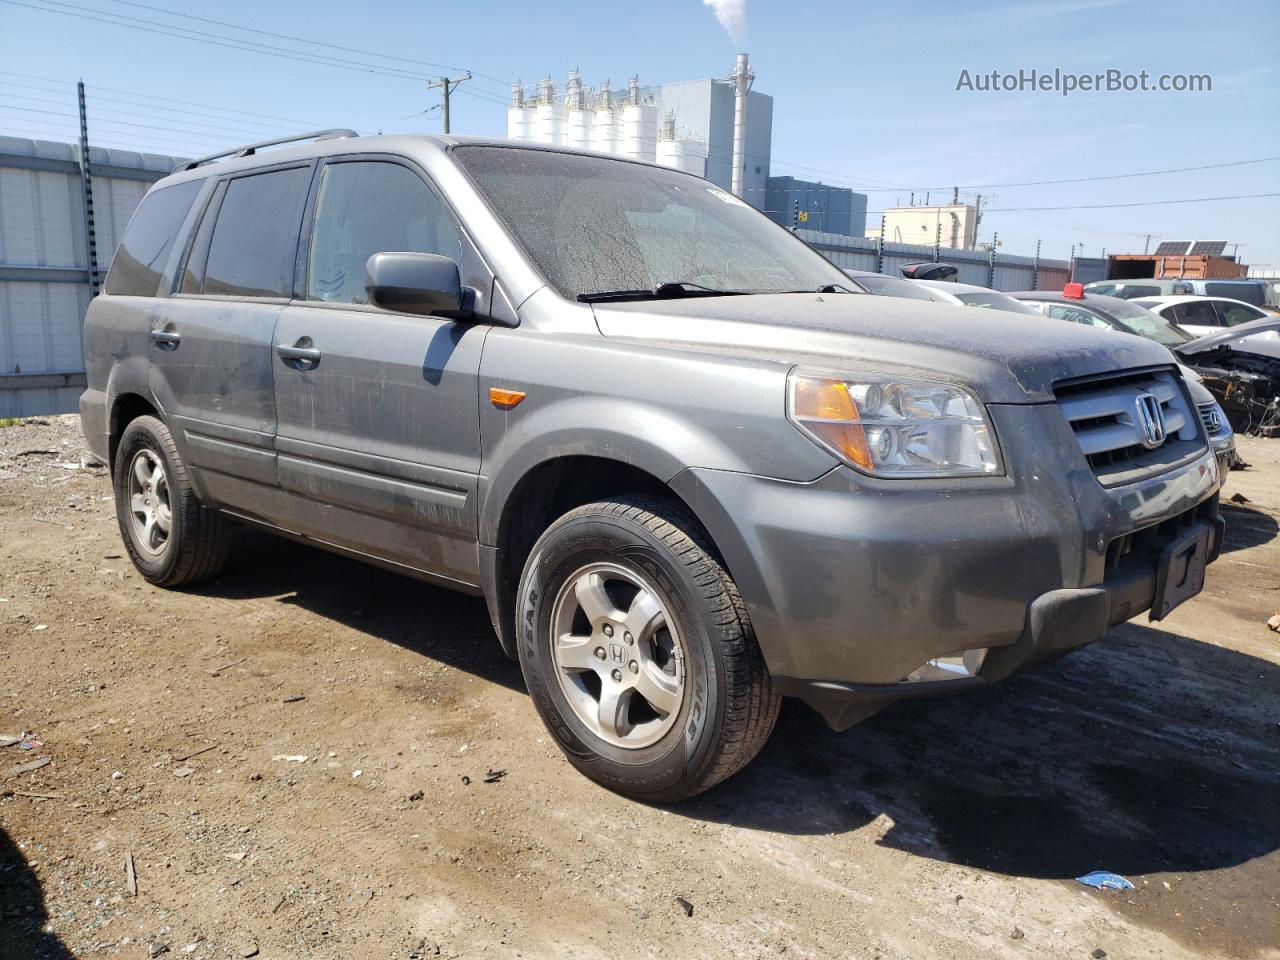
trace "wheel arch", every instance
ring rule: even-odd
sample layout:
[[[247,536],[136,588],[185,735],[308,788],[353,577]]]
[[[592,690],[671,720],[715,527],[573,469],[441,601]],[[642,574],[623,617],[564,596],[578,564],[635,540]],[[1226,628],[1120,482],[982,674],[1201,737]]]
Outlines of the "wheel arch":
[[[504,651],[512,658],[516,656],[513,630],[516,592],[523,567],[536,541],[557,518],[583,504],[628,494],[641,494],[665,498],[679,504],[698,520],[697,511],[661,477],[641,466],[606,456],[577,454],[550,457],[531,466],[515,479],[493,516],[491,543],[481,543],[481,580],[493,625]],[[700,519],[704,536],[711,539]]]
[[[137,392],[125,392],[113,398],[108,417],[108,467],[114,471],[116,453],[121,437],[131,422],[142,416],[153,416],[163,420],[160,410],[153,400]]]

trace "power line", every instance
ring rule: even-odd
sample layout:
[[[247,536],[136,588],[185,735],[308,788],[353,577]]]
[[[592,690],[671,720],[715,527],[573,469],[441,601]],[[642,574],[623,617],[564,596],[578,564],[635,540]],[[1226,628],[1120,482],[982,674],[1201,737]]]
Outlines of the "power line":
[[[13,0],[0,0],[0,3],[103,23],[114,26],[222,47],[295,61],[390,77],[423,81],[432,79],[429,75],[329,56],[286,49],[252,41],[169,25],[165,30],[136,18],[54,0],[46,0],[40,5]]]
[[[95,118],[101,114],[148,119],[157,119],[171,122],[173,117],[163,116],[156,117],[136,108],[128,110],[98,107],[95,100],[104,98],[90,97],[90,103]],[[246,132],[243,127],[226,127],[200,122],[200,130],[243,137],[251,135]],[[0,96],[21,101],[25,103],[36,103],[63,106],[63,102],[58,100],[18,95],[0,91]]]
[[[245,26],[225,21],[201,17],[129,0],[110,0],[118,4],[162,13],[171,16],[226,27],[237,30],[341,51],[350,54],[364,55],[427,67],[459,72],[471,72],[475,77],[485,79],[503,86],[509,86],[510,81],[505,80],[457,66],[401,57],[380,52],[364,50],[287,34],[273,32]]]
[[[136,18],[55,0],[46,0],[40,5],[12,0],[0,0],[0,2],[35,10],[83,19],[164,36],[318,65],[332,66],[355,71],[424,81],[429,77],[403,70],[343,60],[325,55],[294,51],[249,40],[224,36],[173,25],[154,25]]]
[[[108,99],[95,91],[103,91],[124,94],[130,97],[176,104],[186,108],[195,107],[231,114],[236,117],[252,117],[294,123],[313,128],[323,126],[319,122],[239,110],[182,99],[163,97],[148,93],[119,88],[95,85],[90,94],[98,99]],[[75,86],[68,81],[0,70],[0,75],[14,76],[69,87]],[[132,102],[128,100],[117,100],[116,102]],[[9,84],[15,86],[23,86],[19,84]],[[28,89],[40,89],[35,86]]]
[[[907,190],[918,192],[943,191],[957,189],[968,191],[976,190],[1093,182],[1192,172],[1277,161],[1280,156],[1265,157],[1149,171],[1079,177],[1003,183],[944,185],[946,186],[914,186],[906,185],[884,188],[856,188],[863,192],[893,192],[897,190]],[[774,162],[780,166],[800,166],[779,160]],[[807,168],[819,173],[830,172],[811,168]],[[846,175],[832,174],[846,179]]]
[[[205,140],[210,142],[219,143],[225,142],[227,136],[181,127],[163,126],[127,121],[107,119],[95,119],[95,124],[104,124],[124,126],[184,134],[192,137],[197,140]],[[51,116],[71,118],[75,115],[36,108],[24,107],[7,104],[0,104],[4,109]]]
[[[1262,194],[1233,195],[1210,197],[1174,199],[1137,202],[1082,205],[1009,208],[985,208],[983,213],[1006,212],[1025,212],[1094,209],[1105,209],[1195,203],[1245,199],[1270,198],[1280,197],[1280,193],[1260,193]]]

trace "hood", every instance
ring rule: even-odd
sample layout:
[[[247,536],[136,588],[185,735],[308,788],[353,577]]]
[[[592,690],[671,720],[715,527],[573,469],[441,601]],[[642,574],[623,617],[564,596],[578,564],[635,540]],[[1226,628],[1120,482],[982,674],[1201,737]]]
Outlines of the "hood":
[[[1181,345],[1175,349],[1178,354],[1185,357],[1203,353],[1224,346],[1230,346],[1234,349],[1270,356],[1280,357],[1280,317],[1266,317],[1250,321],[1194,340]],[[1248,344],[1236,343],[1247,337],[1256,336],[1260,334],[1271,334]]]
[[[925,376],[969,385],[988,403],[1052,402],[1054,382],[1128,368],[1171,365],[1176,361],[1166,348],[1142,338],[1029,315],[886,297],[864,295],[803,293],[714,297],[594,304],[599,331],[607,337],[679,344],[691,349],[817,366],[841,372],[887,372]]]

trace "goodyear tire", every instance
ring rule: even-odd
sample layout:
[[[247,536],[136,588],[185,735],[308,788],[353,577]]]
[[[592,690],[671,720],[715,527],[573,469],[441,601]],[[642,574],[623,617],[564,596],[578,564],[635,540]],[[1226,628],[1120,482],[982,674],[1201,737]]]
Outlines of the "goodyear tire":
[[[521,578],[517,599],[517,646],[523,673],[537,710],[571,763],[588,777],[616,792],[649,802],[671,802],[698,794],[736,773],[760,751],[773,728],[780,705],[753,634],[743,601],[696,520],[677,502],[647,497],[623,497],[582,506],[557,519],[535,544]]]

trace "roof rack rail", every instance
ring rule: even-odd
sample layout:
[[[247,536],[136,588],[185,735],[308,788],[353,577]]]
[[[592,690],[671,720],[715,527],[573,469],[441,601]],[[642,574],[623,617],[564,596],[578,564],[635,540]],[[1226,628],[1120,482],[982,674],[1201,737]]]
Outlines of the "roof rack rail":
[[[358,137],[358,132],[345,128],[332,128],[273,139],[254,143],[222,152],[201,157],[179,165],[175,168],[174,172],[194,169],[201,165],[229,157],[240,158],[253,155],[260,148],[302,141],[350,138]]]

